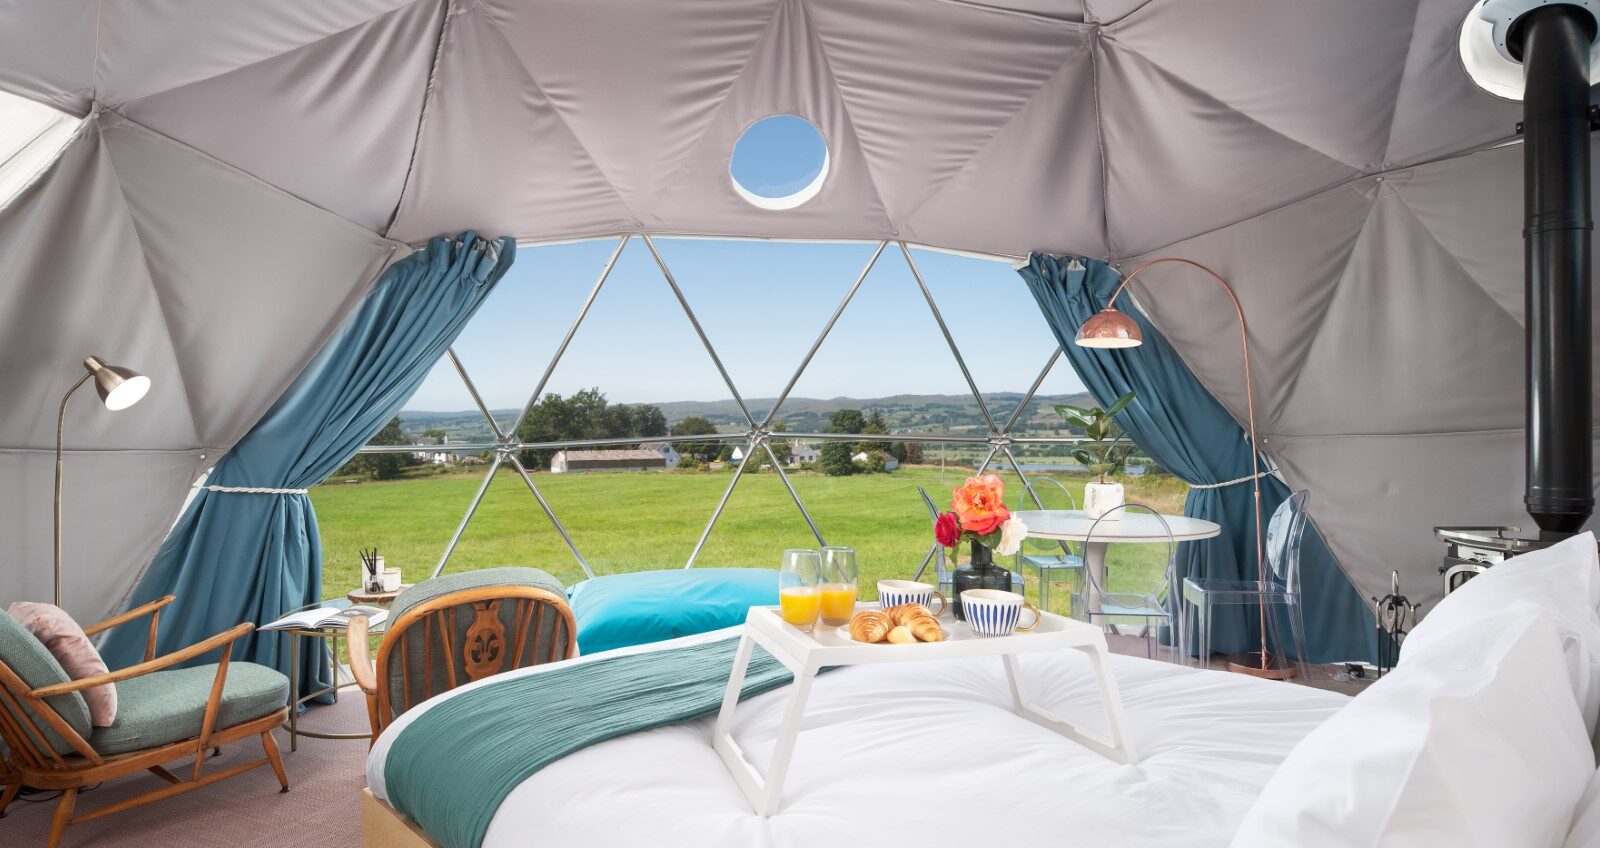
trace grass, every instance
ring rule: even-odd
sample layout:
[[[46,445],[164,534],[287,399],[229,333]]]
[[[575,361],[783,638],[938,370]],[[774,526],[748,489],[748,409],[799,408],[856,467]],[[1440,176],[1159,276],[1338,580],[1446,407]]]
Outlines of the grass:
[[[729,481],[727,472],[645,472],[641,473],[534,475],[535,482],[596,574],[682,567]],[[331,483],[312,489],[325,555],[323,597],[336,599],[358,584],[360,548],[375,546],[411,583],[430,574],[483,478],[482,470],[379,482]],[[857,548],[863,600],[875,598],[877,579],[911,577],[931,544],[930,518],[915,489],[923,485],[941,508],[968,471],[919,465],[887,474],[835,477],[791,473],[792,482],[828,542]],[[498,472],[447,566],[447,573],[503,565],[530,565],[546,570],[570,586],[585,576],[521,479],[513,472]],[[742,478],[696,563],[697,567],[776,567],[783,548],[816,546],[813,537],[778,476],[769,471]],[[1113,546],[1107,560],[1111,590],[1145,590],[1156,584],[1165,562],[1165,547],[1152,545]],[[1145,503],[1164,513],[1180,513],[1188,486],[1173,477],[1125,478],[1128,500]],[[1052,486],[1040,486],[1039,493],[1050,508],[1066,508],[1066,496]],[[1054,475],[1081,499],[1083,475]],[[1008,502],[1015,504],[1020,490],[1015,475],[1006,475]],[[1052,608],[1065,613],[1067,591],[1052,592]],[[1034,574],[1029,571],[1029,597],[1034,597]]]

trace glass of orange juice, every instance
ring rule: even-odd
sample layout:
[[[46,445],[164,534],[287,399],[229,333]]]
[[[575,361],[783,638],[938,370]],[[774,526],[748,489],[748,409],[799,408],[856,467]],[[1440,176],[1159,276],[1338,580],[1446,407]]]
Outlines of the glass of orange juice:
[[[821,556],[818,550],[802,549],[784,550],[779,576],[779,590],[780,614],[784,621],[805,632],[811,632],[821,611]]]
[[[823,547],[821,551],[821,618],[824,625],[837,626],[848,624],[853,614],[857,598],[858,572],[855,549],[847,547]]]

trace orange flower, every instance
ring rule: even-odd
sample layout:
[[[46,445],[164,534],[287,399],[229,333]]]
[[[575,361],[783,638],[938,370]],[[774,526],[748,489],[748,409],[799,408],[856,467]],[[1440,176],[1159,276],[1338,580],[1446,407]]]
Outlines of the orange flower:
[[[968,478],[962,486],[953,490],[951,506],[960,521],[962,530],[981,536],[992,533],[1011,516],[1003,500],[1003,482],[998,475],[990,473]]]

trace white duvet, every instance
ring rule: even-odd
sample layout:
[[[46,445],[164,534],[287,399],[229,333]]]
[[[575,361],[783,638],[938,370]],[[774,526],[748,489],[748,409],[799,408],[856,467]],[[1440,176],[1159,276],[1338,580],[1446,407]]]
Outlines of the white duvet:
[[[578,751],[533,775],[508,796],[489,827],[483,848],[593,846],[818,848],[854,845],[981,848],[988,846],[1225,846],[1273,771],[1296,743],[1349,701],[1336,693],[1130,657],[1112,656],[1139,764],[1120,766],[1012,713],[999,657],[844,668],[820,676],[814,685],[779,813],[768,820],[754,813],[709,743],[713,717],[633,734]],[[1104,715],[1086,658],[1076,652],[1020,657],[1030,699],[1068,719],[1104,729]],[[756,767],[766,769],[788,690],[786,686],[740,704],[734,734]],[[385,801],[385,753],[406,723],[465,686],[407,712],[377,740],[367,764],[368,784]],[[650,650],[736,636],[737,628],[640,648]],[[541,674],[558,666],[541,666],[514,674]],[[578,664],[621,652],[571,660]]]

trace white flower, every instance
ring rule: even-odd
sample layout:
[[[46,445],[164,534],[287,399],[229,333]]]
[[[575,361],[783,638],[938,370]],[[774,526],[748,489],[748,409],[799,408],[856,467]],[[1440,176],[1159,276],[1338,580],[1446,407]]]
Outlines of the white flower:
[[[1027,538],[1028,532],[1026,526],[1020,519],[1013,515],[1000,526],[1001,538],[995,549],[997,553],[1003,556],[1013,556],[1019,552],[1022,541]]]

